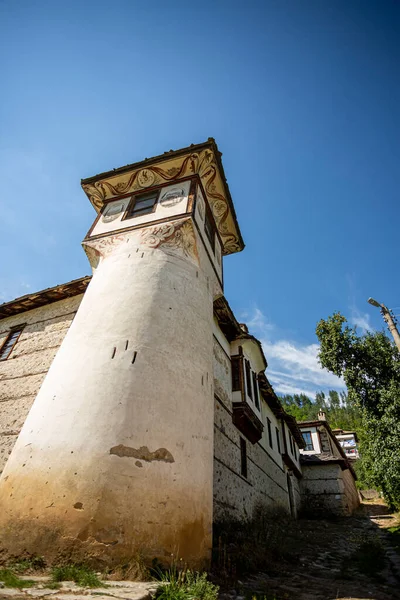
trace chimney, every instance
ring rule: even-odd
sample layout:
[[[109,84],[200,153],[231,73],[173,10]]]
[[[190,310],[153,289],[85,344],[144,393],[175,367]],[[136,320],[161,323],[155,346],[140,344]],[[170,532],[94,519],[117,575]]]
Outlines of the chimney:
[[[325,421],[326,421],[326,413],[321,409],[320,409],[317,416],[318,418],[318,420]]]

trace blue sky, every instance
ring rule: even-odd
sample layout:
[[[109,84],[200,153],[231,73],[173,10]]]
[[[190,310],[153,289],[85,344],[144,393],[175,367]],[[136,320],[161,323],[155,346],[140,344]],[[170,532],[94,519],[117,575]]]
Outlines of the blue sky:
[[[398,268],[400,117],[400,3],[388,0],[299,0],[227,1],[195,3],[181,2],[96,1],[70,2],[2,0],[0,7],[2,27],[0,62],[2,76],[0,160],[1,195],[0,244],[0,302],[88,274],[89,266],[80,244],[95,215],[80,187],[79,179],[214,136],[219,146],[246,247],[242,253],[225,259],[225,293],[238,318],[248,322],[253,333],[262,338],[269,363],[268,373],[278,393],[304,391],[312,395],[319,389],[340,388],[342,383],[318,367],[315,322],[338,309],[362,330],[383,328],[379,311],[365,303],[370,294],[391,307],[400,307]]]

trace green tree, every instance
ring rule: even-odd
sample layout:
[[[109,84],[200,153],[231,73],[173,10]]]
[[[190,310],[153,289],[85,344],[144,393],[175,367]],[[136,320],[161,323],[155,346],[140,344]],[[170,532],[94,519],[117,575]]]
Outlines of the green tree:
[[[348,403],[360,410],[364,432],[361,436],[361,449],[362,460],[358,469],[365,481],[381,489],[387,501],[392,507],[400,509],[400,355],[395,345],[383,332],[369,333],[359,336],[355,329],[348,326],[346,318],[339,313],[335,313],[326,320],[322,319],[317,326],[316,331],[320,344],[319,358],[322,366],[338,376],[343,377],[348,390]]]

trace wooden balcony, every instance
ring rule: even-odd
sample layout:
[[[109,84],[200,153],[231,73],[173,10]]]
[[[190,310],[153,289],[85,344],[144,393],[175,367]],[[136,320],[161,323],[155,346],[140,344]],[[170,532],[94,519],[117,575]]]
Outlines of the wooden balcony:
[[[263,424],[249,405],[245,402],[233,402],[233,414],[232,418],[234,424],[249,441],[254,444],[261,439],[263,430]]]

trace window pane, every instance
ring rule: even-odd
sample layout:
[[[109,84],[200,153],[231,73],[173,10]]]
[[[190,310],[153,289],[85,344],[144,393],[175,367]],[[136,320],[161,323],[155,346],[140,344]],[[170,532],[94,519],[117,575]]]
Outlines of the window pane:
[[[147,214],[152,212],[158,196],[158,192],[153,192],[132,197],[130,207],[127,214],[125,218],[129,218]]]
[[[9,333],[4,343],[0,349],[0,360],[6,360],[10,355],[20,334],[21,334],[23,328],[18,328],[20,329],[15,329]]]
[[[306,444],[306,446],[305,450],[312,450],[314,449],[312,441],[312,437],[310,432],[305,432],[303,433],[302,434],[303,438]]]
[[[232,366],[232,391],[239,391],[241,390],[240,379],[240,358],[237,357],[233,357],[231,362]]]
[[[131,214],[135,216],[139,216],[145,214],[151,213],[153,208],[151,205],[150,207],[141,209],[138,210],[134,209]]]
[[[248,360],[247,359],[245,360],[246,376],[247,394],[250,398],[251,400],[253,399],[252,390],[251,373],[250,364]]]
[[[138,199],[135,203],[134,210],[143,208],[148,207],[153,207],[155,200],[154,196],[150,198],[148,198]]]

